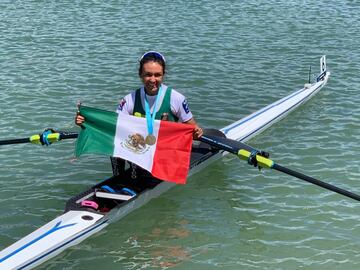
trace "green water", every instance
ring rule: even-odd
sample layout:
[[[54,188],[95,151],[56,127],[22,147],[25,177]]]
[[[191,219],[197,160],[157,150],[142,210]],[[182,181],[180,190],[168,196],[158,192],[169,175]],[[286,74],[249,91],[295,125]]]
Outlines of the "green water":
[[[0,1],[0,139],[19,138],[38,133],[48,126],[64,130],[78,130],[73,123],[77,100],[84,104],[114,111],[119,99],[140,84],[137,74],[138,59],[144,51],[156,49],[164,53],[168,62],[167,83],[188,97],[191,108],[201,126],[220,128],[302,87],[308,79],[309,64],[314,74],[318,73],[320,56],[326,54],[332,76],[327,86],[310,102],[249,142],[252,146],[269,151],[272,157],[280,163],[359,194],[360,87],[359,5],[358,1],[228,1]],[[273,171],[260,172],[234,157],[228,156],[191,178],[187,185],[175,188],[96,235],[39,267],[43,270],[117,269],[360,269],[359,203]],[[47,147],[24,145],[0,146],[0,250],[62,213],[67,199],[110,175],[109,157],[89,156],[73,161],[74,142],[66,141]]]

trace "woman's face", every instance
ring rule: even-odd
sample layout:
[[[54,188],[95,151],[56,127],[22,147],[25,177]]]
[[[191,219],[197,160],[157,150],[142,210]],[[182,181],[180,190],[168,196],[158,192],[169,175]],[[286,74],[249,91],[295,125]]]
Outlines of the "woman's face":
[[[156,62],[151,61],[144,64],[141,72],[140,77],[144,86],[145,90],[148,95],[156,95],[158,92],[160,86],[163,81],[164,75],[164,71],[162,65],[157,62]]]

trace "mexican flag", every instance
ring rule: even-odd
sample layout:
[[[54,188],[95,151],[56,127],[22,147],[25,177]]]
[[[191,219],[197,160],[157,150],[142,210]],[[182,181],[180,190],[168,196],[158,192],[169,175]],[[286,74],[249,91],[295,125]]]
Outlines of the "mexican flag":
[[[147,144],[145,139],[148,134],[146,119],[120,113],[111,112],[84,106],[79,107],[81,115],[85,117],[85,121],[79,135],[76,145],[75,154],[77,157],[85,153],[93,153],[109,155],[125,159],[141,167],[150,172],[153,176],[162,180],[173,182],[180,184],[185,184],[189,168],[190,158],[192,143],[192,135],[194,127],[190,125],[158,120],[154,120],[153,134],[156,138],[155,144],[151,145]]]

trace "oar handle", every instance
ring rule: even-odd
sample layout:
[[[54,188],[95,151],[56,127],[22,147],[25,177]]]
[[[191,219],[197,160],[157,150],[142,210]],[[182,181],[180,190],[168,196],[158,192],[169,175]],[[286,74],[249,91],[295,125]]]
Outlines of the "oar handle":
[[[208,144],[212,146],[221,150],[229,152],[237,155],[239,150],[240,149],[244,149],[250,152],[254,151],[255,149],[245,144],[238,141],[228,139],[228,138],[221,137],[212,135],[202,135],[198,140]]]
[[[59,132],[60,134],[60,140],[65,139],[74,139],[78,137],[78,133],[76,132]]]

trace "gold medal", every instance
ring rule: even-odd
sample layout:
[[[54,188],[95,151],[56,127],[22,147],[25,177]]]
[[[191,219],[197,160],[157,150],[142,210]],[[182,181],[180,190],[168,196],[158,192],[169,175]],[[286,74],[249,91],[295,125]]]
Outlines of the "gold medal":
[[[154,145],[156,142],[156,137],[154,135],[150,135],[150,134],[146,136],[145,140],[146,144],[150,145]]]

